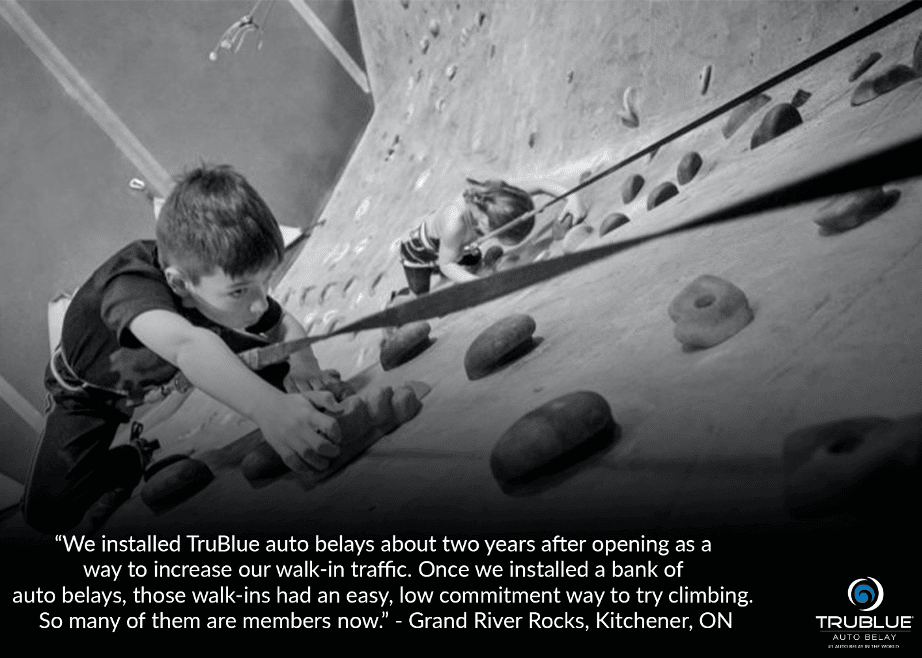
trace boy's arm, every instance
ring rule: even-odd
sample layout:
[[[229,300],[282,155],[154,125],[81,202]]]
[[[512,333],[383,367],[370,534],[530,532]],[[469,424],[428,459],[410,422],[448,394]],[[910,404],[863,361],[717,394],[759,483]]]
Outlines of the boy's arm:
[[[544,179],[526,179],[528,180],[518,181],[514,184],[532,195],[539,194],[544,194],[553,197],[557,197],[567,192],[568,188],[556,182]],[[561,220],[565,219],[566,215],[570,213],[574,225],[580,223],[585,219],[587,212],[577,192],[567,198],[565,205],[560,214]]]
[[[196,327],[178,314],[165,310],[156,309],[141,313],[131,321],[129,328],[138,340],[161,357],[181,370],[193,385],[257,424],[268,442],[291,469],[297,471],[322,470],[328,467],[331,459],[339,454],[340,429],[335,419],[322,413],[302,394],[284,394],[249,370],[215,333],[203,328]],[[330,394],[314,394],[321,405],[321,396],[328,396],[333,407],[337,404]]]

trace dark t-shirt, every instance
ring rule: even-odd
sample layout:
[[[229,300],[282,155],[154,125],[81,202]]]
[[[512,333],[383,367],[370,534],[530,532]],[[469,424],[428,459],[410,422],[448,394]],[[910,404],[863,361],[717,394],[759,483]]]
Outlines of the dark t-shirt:
[[[158,263],[156,241],[141,240],[129,244],[100,266],[74,295],[65,315],[62,331],[61,344],[65,359],[75,375],[90,385],[132,397],[139,397],[152,387],[158,387],[170,381],[178,372],[177,368],[142,345],[129,329],[131,321],[143,312],[158,309],[179,313],[194,325],[213,330],[236,352],[268,344],[263,334],[274,328],[282,318],[283,313],[279,304],[270,297],[269,308],[255,325],[248,327],[245,334],[215,323],[194,309],[184,307],[180,299],[172,292]]]

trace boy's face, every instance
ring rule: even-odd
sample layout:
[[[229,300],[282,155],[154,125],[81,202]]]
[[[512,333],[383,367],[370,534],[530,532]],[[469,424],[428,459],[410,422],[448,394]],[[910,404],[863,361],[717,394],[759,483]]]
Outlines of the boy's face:
[[[269,307],[268,296],[269,281],[275,269],[274,264],[254,273],[235,278],[229,276],[219,269],[211,274],[201,276],[197,284],[185,282],[186,299],[201,313],[214,322],[233,329],[242,330],[256,323]]]

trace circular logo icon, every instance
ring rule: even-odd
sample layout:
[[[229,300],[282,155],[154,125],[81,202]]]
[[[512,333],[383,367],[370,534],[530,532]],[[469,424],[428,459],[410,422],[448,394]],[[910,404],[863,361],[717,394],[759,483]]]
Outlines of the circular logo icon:
[[[869,578],[860,578],[853,581],[848,588],[848,598],[851,603],[863,611],[868,612],[874,610],[882,603],[884,592],[881,584],[876,579],[868,577]]]

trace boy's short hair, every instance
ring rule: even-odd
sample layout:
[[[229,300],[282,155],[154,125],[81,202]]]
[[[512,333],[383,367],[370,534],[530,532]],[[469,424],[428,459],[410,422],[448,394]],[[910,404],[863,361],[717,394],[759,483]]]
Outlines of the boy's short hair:
[[[229,165],[204,164],[180,177],[161,208],[156,227],[158,254],[161,267],[175,266],[196,285],[202,275],[212,274],[219,268],[228,276],[235,278],[256,272],[269,265],[280,262],[284,254],[284,243],[278,223],[266,203],[244,177]]]
[[[471,185],[464,193],[465,200],[477,207],[487,215],[491,231],[497,230],[526,213],[534,210],[534,203],[530,195],[525,190],[508,184],[501,180],[489,180],[481,182],[468,178],[467,182]],[[497,235],[500,242],[509,245],[517,244],[527,237],[534,227],[535,219],[532,217]]]

